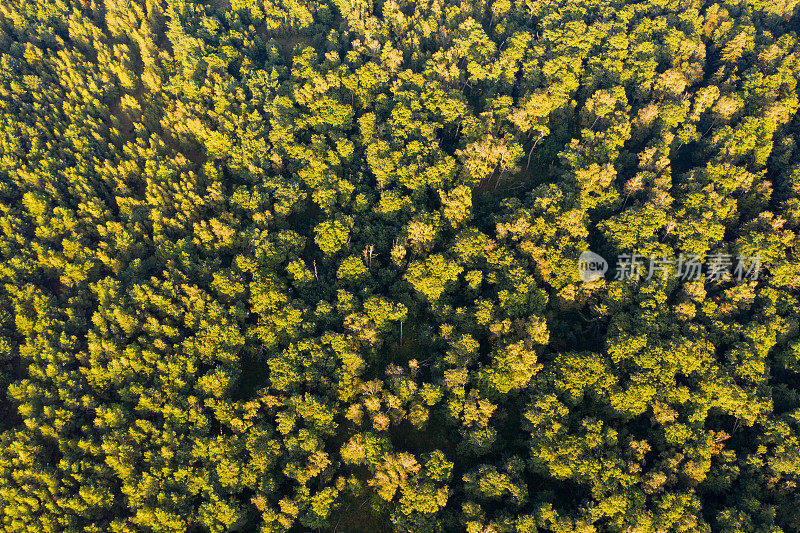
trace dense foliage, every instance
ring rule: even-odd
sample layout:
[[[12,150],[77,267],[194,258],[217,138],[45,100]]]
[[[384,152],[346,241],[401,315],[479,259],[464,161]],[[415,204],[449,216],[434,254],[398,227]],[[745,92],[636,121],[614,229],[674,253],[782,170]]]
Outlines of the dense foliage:
[[[794,0],[251,0],[6,0],[0,7],[0,526],[7,532],[443,531],[492,532],[800,532],[800,145],[800,2]],[[633,253],[668,257],[761,256],[759,278],[682,279],[674,274],[614,279],[614,256]],[[589,247],[613,263],[605,278],[584,284],[575,263]]]

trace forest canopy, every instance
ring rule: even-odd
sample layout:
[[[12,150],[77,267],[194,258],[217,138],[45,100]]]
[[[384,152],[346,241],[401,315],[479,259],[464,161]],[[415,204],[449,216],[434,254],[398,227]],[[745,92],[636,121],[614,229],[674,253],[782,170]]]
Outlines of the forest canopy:
[[[12,533],[346,532],[591,533],[800,533],[800,0],[5,0],[0,9],[0,529]]]

